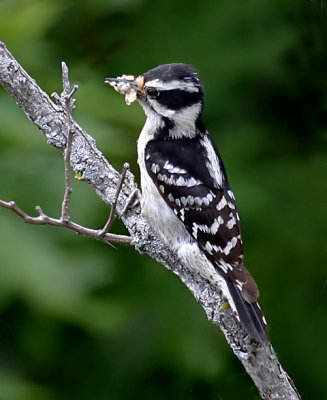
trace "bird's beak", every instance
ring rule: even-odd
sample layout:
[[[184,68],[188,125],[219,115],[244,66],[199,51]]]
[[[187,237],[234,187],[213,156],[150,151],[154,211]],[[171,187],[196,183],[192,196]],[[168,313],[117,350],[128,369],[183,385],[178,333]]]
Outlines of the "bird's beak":
[[[122,75],[121,77],[113,78],[106,78],[104,82],[108,84],[114,88],[118,93],[125,95],[125,101],[128,106],[138,98],[142,97],[144,94],[143,88],[144,84],[144,77],[140,76],[136,78],[132,75]]]

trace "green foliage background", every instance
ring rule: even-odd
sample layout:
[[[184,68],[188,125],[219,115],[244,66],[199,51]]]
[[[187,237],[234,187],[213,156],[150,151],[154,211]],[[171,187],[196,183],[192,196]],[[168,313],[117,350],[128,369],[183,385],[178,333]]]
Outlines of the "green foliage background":
[[[72,82],[80,84],[75,119],[96,138],[98,146],[118,170],[128,160],[137,175],[135,142],[145,118],[137,104],[126,108],[123,98],[103,84],[104,77],[125,73],[138,74],[162,63],[183,62],[194,64],[200,72],[206,91],[205,121],[223,156],[241,215],[247,264],[260,286],[262,307],[269,323],[270,336],[282,363],[294,380],[304,399],[326,399],[327,271],[326,217],[327,133],[327,18],[325,0],[282,1],[252,0],[239,1],[157,0],[0,0],[0,38],[48,94],[61,90],[60,62],[65,59],[70,69]],[[227,345],[221,333],[207,321],[203,311],[178,279],[152,260],[127,248],[113,248],[60,229],[25,225],[7,210],[0,209],[0,400],[179,399],[258,399],[256,390]],[[48,214],[58,216],[63,192],[63,164],[61,154],[49,145],[4,90],[0,87],[0,198],[15,201],[30,214],[39,203]],[[109,210],[85,183],[75,182],[70,215],[77,221],[92,227],[102,227]],[[124,232],[124,228],[116,221],[113,231]]]

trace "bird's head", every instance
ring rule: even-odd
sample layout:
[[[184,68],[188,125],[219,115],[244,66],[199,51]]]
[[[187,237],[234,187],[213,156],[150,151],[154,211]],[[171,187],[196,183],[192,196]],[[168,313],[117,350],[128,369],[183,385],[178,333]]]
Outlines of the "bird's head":
[[[188,126],[195,125],[201,114],[203,105],[203,89],[197,73],[191,66],[180,63],[163,64],[150,70],[136,78],[126,75],[116,78],[108,78],[104,81],[114,87],[118,92],[126,95],[126,103],[129,104],[137,99],[142,106],[145,112],[148,117],[162,117],[169,120],[176,126]]]

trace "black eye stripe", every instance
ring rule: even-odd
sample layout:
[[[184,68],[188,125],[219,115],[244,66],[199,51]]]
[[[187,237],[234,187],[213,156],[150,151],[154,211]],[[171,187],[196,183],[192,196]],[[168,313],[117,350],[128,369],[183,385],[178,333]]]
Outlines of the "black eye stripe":
[[[173,89],[171,90],[163,90],[158,93],[156,100],[162,105],[170,109],[177,110],[187,107],[199,102],[202,98],[202,92],[189,92],[185,90],[177,89]]]

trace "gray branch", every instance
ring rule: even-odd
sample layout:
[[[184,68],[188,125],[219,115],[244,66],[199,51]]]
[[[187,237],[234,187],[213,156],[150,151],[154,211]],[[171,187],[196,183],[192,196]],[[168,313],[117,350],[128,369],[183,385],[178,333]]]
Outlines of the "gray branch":
[[[281,399],[288,400],[299,400],[300,396],[290,378],[279,362],[271,344],[257,344],[250,339],[230,309],[223,306],[226,302],[220,290],[213,286],[200,276],[189,269],[187,265],[183,265],[177,257],[156,235],[141,214],[140,197],[133,174],[128,170],[116,205],[116,212],[121,218],[131,237],[131,242],[137,251],[147,254],[158,261],[178,276],[201,305],[210,321],[221,328],[230,347],[241,362],[259,390],[262,399],[273,400]],[[13,57],[4,44],[0,41],[0,82],[21,108],[29,119],[39,128],[42,134],[46,136],[48,144],[52,145],[64,153],[67,142],[67,120],[64,109],[49,98]],[[89,184],[103,200],[110,205],[115,202],[116,187],[119,182],[119,173],[113,168],[96,147],[94,139],[85,132],[73,119],[70,126],[74,133],[72,140],[70,162],[71,166],[79,178]],[[133,201],[128,208],[125,203],[130,201],[132,195]]]

